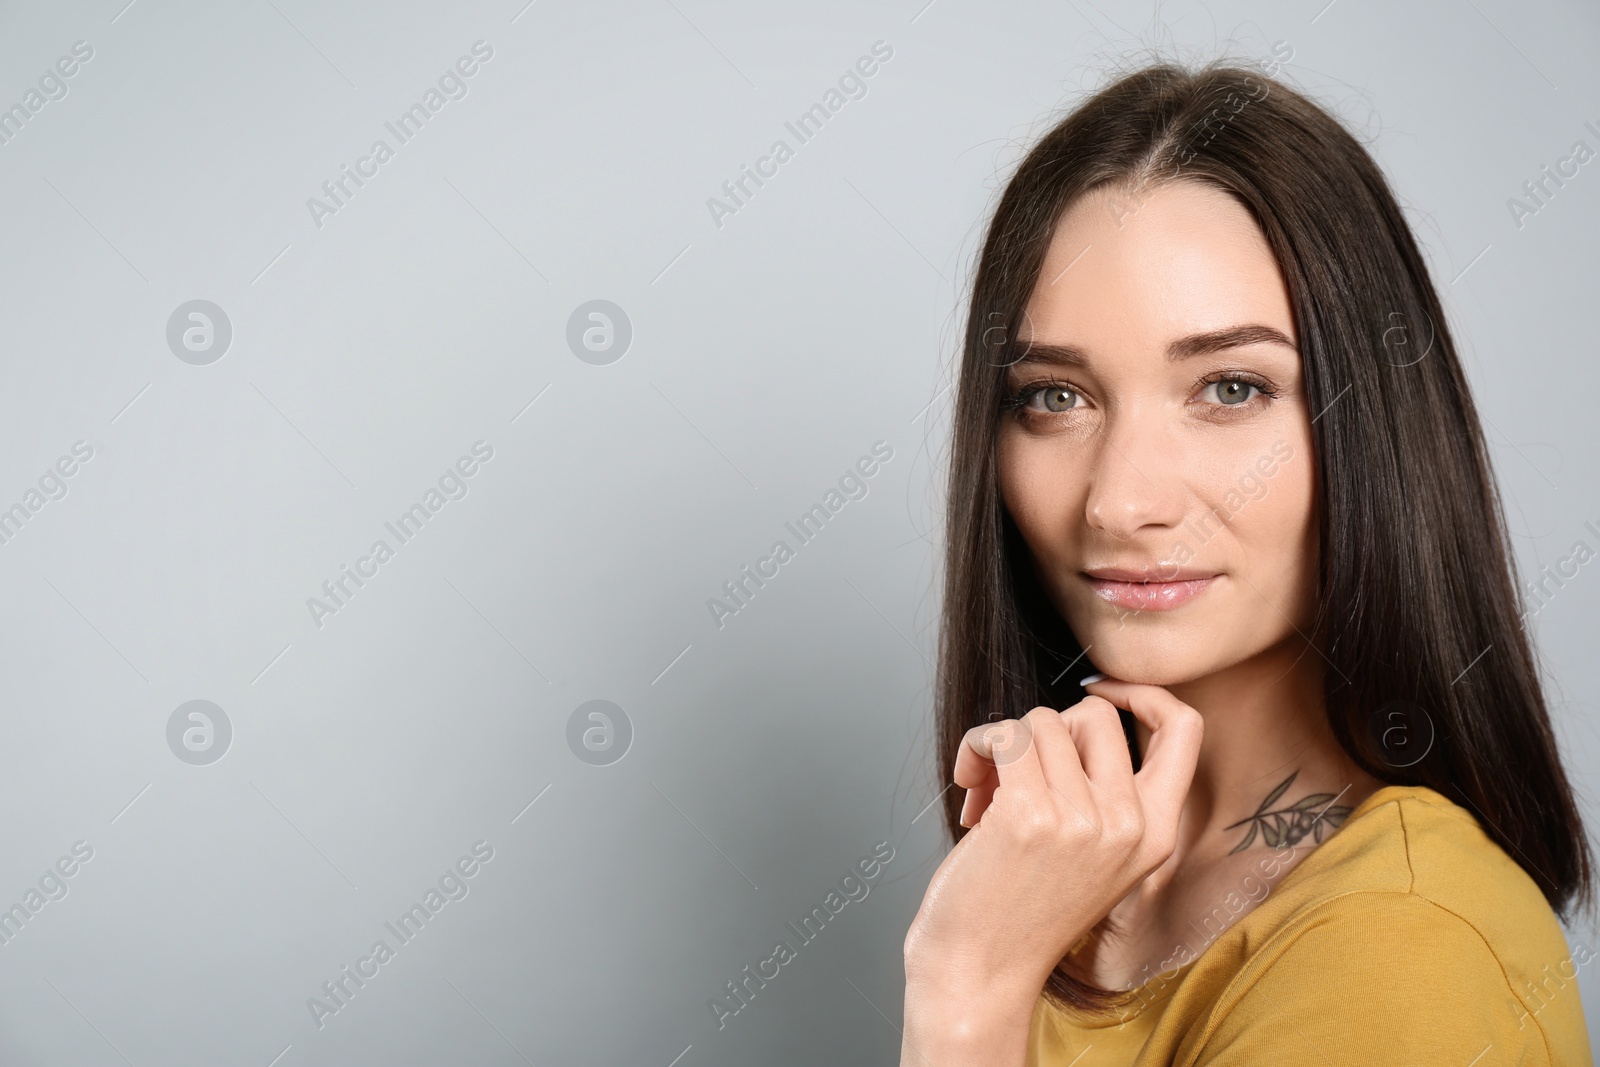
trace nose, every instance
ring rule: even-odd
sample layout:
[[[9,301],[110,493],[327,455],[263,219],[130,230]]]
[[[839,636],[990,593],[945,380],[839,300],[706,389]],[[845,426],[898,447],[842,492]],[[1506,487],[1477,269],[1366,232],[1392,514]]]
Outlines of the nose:
[[[1181,443],[1170,439],[1170,433],[1154,418],[1141,416],[1138,411],[1125,411],[1113,415],[1102,424],[1091,467],[1085,517],[1089,527],[1120,541],[1129,541],[1145,528],[1174,529],[1183,521],[1185,496],[1181,476]]]

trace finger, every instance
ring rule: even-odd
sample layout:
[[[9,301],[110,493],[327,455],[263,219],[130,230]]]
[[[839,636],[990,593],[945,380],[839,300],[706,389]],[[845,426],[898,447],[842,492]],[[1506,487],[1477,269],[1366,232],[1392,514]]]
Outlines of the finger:
[[[990,733],[999,723],[991,722],[969,729],[963,738],[958,750],[953,776],[955,784],[968,788],[977,786],[992,778],[997,781],[994,770],[994,758]]]
[[[953,775],[955,785],[964,787],[966,791],[958,823],[969,828],[976,825],[991,803],[999,778],[994,761],[995,753],[993,744],[997,722],[990,722],[967,730],[959,747]]]
[[[1063,723],[1073,738],[1079,753],[1102,827],[1142,831],[1148,819],[1147,810],[1134,778],[1130,748],[1117,708],[1102,697],[1091,695],[1062,714]]]
[[[1045,783],[1055,794],[1069,803],[1091,824],[1096,823],[1095,802],[1080,756],[1079,748],[1061,713],[1047,707],[1036,707],[1023,718],[1031,728]]]
[[[993,768],[1017,757],[1032,744],[1032,727],[1021,719],[1004,719],[990,722],[969,729],[963,738],[963,748],[957,752],[957,765],[970,775],[985,768]],[[970,751],[963,768],[962,755]]]
[[[1204,731],[1204,724],[1199,714],[1162,687],[1111,680],[1103,680],[1086,684],[1085,689],[1129,711],[1152,732],[1140,771],[1134,777],[1148,817],[1177,820],[1192,780]]]
[[[994,798],[1011,797],[1010,802],[1026,809],[1050,805],[1050,786],[1046,780],[1034,734],[1034,719],[1031,714],[1019,720],[1007,720],[995,724],[984,732],[984,740],[990,745],[997,781]]]
[[[1097,788],[1130,795],[1134,789],[1131,753],[1117,708],[1112,702],[1098,695],[1090,695],[1073,707],[1063,712],[1061,717],[1076,743],[1085,774]]]
[[[990,783],[966,790],[959,820],[960,825],[969,828],[976,825],[992,802],[995,786]]]

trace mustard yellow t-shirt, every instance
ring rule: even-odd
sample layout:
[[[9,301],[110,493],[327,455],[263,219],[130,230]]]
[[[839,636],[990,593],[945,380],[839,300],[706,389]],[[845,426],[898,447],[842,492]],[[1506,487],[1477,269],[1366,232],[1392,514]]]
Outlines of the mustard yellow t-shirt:
[[[1577,985],[1579,973],[1597,954],[1580,941],[1570,951],[1557,919],[1532,879],[1486,835],[1471,813],[1426,787],[1387,786],[1358,805],[1339,830],[1279,879],[1259,905],[1228,926],[1185,965],[1171,966],[1144,986],[1138,999],[1108,1015],[1059,1008],[1040,998],[1033,1017],[1025,1067],[1198,1067],[1437,1065],[1448,1067],[1588,1067],[1593,1063]]]

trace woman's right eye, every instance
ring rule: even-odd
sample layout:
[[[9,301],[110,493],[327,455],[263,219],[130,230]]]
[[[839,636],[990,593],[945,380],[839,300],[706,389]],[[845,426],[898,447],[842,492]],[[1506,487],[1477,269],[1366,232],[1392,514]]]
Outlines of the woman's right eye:
[[[1059,384],[1047,383],[1026,387],[1017,393],[1015,399],[1015,406],[1029,412],[1060,413],[1072,410],[1079,405],[1080,395],[1069,387]]]

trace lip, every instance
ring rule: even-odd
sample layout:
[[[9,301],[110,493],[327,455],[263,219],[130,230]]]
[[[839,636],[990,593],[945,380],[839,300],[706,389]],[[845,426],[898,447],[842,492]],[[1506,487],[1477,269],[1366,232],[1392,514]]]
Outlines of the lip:
[[[1201,594],[1220,575],[1191,569],[1169,567],[1136,569],[1120,568],[1094,568],[1083,573],[1097,597],[1115,606],[1130,610],[1161,611],[1177,608]]]

